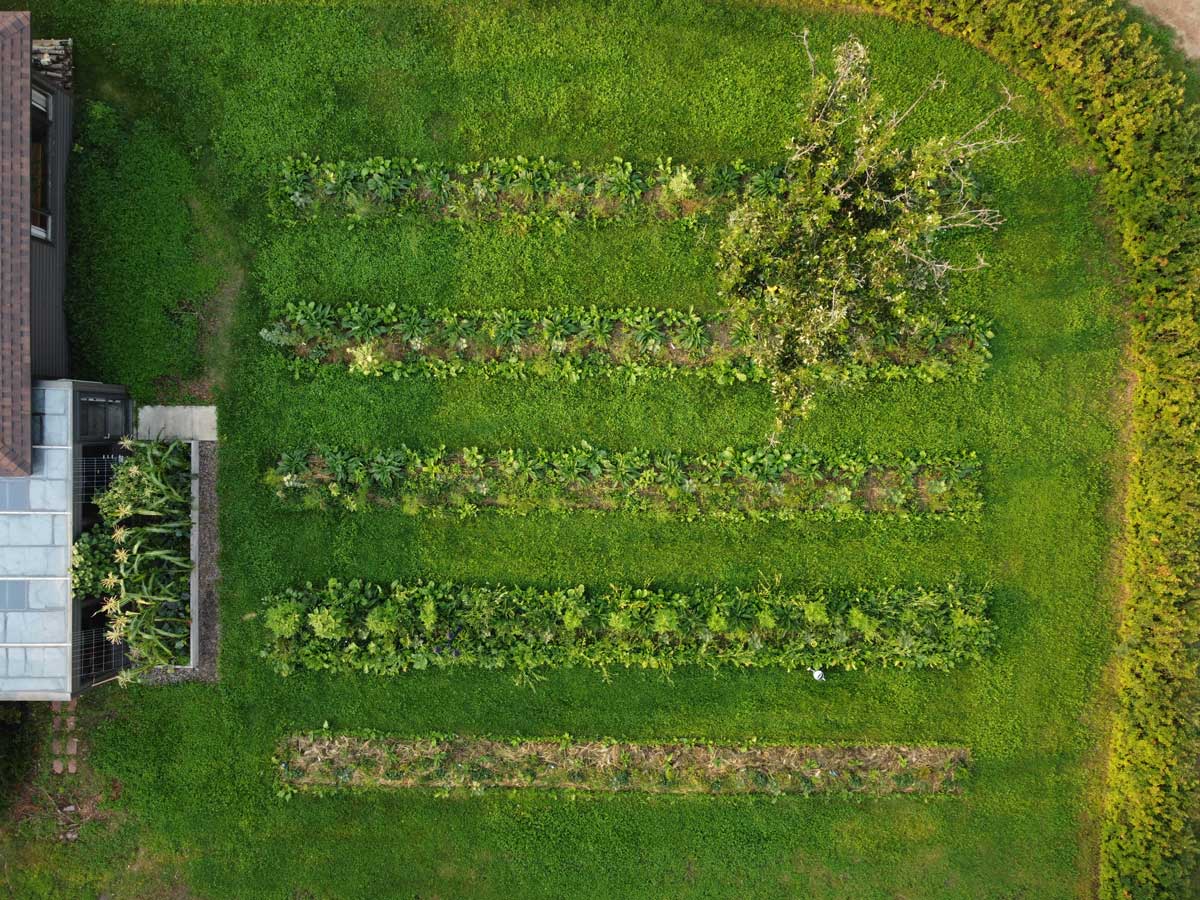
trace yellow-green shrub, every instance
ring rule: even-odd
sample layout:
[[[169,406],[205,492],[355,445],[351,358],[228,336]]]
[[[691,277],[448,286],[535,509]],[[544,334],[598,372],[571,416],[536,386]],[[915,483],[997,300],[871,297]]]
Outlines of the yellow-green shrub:
[[[1086,133],[1105,162],[1102,189],[1126,254],[1133,308],[1131,346],[1134,375],[1125,557],[1127,596],[1117,663],[1118,694],[1113,729],[1100,864],[1101,892],[1107,898],[1190,896],[1189,880],[1196,863],[1197,759],[1200,754],[1200,686],[1197,645],[1200,631],[1200,424],[1196,408],[1200,386],[1200,328],[1196,318],[1200,291],[1200,114],[1184,100],[1182,77],[1169,71],[1151,40],[1110,0],[871,0],[865,5],[906,20],[922,22],[982,47],[1047,94]]]

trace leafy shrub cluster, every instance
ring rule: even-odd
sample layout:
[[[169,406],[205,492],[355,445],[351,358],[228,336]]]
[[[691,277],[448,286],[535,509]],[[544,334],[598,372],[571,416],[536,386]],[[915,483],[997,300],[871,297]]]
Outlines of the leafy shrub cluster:
[[[520,157],[454,164],[378,157],[362,161],[322,162],[319,158],[302,155],[283,162],[271,206],[278,217],[288,222],[311,214],[326,204],[357,220],[381,208],[418,210],[440,220],[462,223],[507,221],[530,225],[695,220],[725,207],[739,195],[768,196],[782,190],[782,167],[753,168],[740,160],[703,167],[691,167],[666,159],[649,166],[617,158],[600,166]]]
[[[445,736],[411,739],[382,736],[295,734],[284,741],[277,758],[283,792],[378,789],[482,790],[500,788],[689,794],[732,794],[876,796],[957,792],[969,758],[966,748],[933,746],[789,746],[757,743],[726,745],[688,741],[652,744],[594,741],[465,738]]]
[[[649,512],[692,518],[789,520],[804,517],[854,519],[876,514],[904,518],[973,519],[983,508],[977,478],[979,465],[973,453],[892,457],[824,456],[800,447],[769,446],[696,454],[667,451],[611,451],[583,444],[563,450],[506,449],[490,455],[473,446],[451,452],[442,447],[423,452],[404,446],[362,454],[332,446],[320,446],[284,454],[266,478],[283,502],[313,509],[332,504],[354,511],[389,504],[414,514],[422,510],[453,510],[464,518],[486,507],[510,514],[570,510]]]
[[[997,228],[1001,220],[998,212],[980,205],[968,163],[981,152],[1011,142],[1002,132],[990,133],[990,115],[958,138],[939,137],[913,143],[897,137],[904,121],[922,105],[923,94],[903,112],[883,113],[881,98],[872,92],[867,50],[855,38],[836,48],[832,74],[821,72],[813,62],[813,82],[802,105],[778,192],[749,196],[732,212],[719,249],[722,290],[734,311],[745,316],[753,340],[748,342],[759,365],[770,372],[781,420],[806,409],[816,371],[854,359],[862,346],[873,346],[886,337],[902,346],[922,345],[922,336],[937,328],[948,274],[961,268],[938,256],[937,239],[961,229]],[[928,90],[941,89],[940,78]]]
[[[110,530],[98,526],[83,533],[75,540],[72,551],[71,569],[72,594],[77,597],[103,597],[109,592],[104,583],[105,579],[115,569],[115,552],[117,548]]]
[[[990,0],[933,5],[915,0],[873,0],[871,5],[902,18],[926,23],[983,47],[1053,98],[1083,129],[1108,164],[1101,183],[1128,261],[1128,290],[1133,299],[1131,354],[1136,377],[1132,401],[1131,458],[1126,504],[1125,578],[1128,590],[1116,663],[1118,684],[1101,852],[1101,891],[1105,899],[1191,897],[1198,853],[1196,813],[1200,800],[1200,609],[1196,604],[1200,573],[1200,312],[1200,169],[1200,112],[1185,100],[1182,76],[1171,72],[1152,42],[1113,0]]]
[[[368,377],[417,375],[443,379],[469,371],[517,378],[532,374],[576,381],[585,374],[625,375],[634,379],[688,375],[711,378],[719,384],[766,381],[768,373],[751,355],[752,336],[747,318],[670,309],[610,309],[564,307],[530,311],[512,309],[460,311],[354,304],[339,307],[308,302],[288,304],[285,316],[261,332],[262,339],[294,352],[293,362],[347,364],[352,372]],[[942,320],[927,319],[890,331],[882,330],[860,341],[837,362],[815,362],[807,376],[811,382],[844,384],[917,378],[927,383],[952,377],[978,377],[989,360],[990,323],[968,315],[954,315]]]
[[[684,593],[620,585],[592,592],[580,587],[549,589],[423,582],[386,585],[332,580],[320,587],[306,586],[266,597],[263,620],[269,639],[264,653],[283,676],[300,670],[392,676],[426,668],[472,667],[510,670],[521,681],[546,668],[577,666],[604,669],[616,666],[670,670],[673,666],[811,668],[899,667],[945,671],[978,659],[993,641],[993,626],[986,615],[987,592],[951,583],[942,588],[885,588],[877,590],[791,592],[774,585],[754,590],[709,588]]]
[[[123,441],[125,457],[117,466],[108,489],[95,498],[104,524],[79,537],[73,550],[72,581],[77,596],[104,598],[103,610],[108,619],[108,640],[126,645],[134,665],[121,674],[125,683],[156,666],[187,664],[189,660],[191,610],[190,606],[191,466],[190,446],[184,442]]]

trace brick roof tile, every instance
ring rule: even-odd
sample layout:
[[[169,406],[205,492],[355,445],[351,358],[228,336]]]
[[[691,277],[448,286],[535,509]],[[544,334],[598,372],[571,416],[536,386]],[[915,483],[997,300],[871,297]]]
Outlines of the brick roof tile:
[[[30,78],[31,33],[29,12],[0,12],[0,476],[29,475],[31,460],[30,225],[30,145],[31,111]]]

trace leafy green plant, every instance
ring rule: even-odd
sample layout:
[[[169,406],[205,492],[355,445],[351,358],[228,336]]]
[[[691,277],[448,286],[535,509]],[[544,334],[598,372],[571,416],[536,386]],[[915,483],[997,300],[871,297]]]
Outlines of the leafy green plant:
[[[101,527],[95,527],[77,537],[72,549],[71,568],[72,594],[77,597],[103,597],[108,592],[103,582],[109,574],[115,571],[116,566],[115,557],[116,546],[109,531]]]
[[[374,505],[397,506],[410,511],[454,511],[473,516],[481,507],[519,516],[537,510],[570,510],[645,512],[693,518],[790,520],[807,517],[853,519],[883,515],[906,518],[974,520],[983,506],[976,477],[980,466],[972,453],[896,457],[823,456],[801,447],[769,446],[725,450],[715,454],[689,454],[666,451],[610,451],[583,444],[560,451],[509,448],[487,456],[474,447],[450,453],[443,446],[426,452],[405,447],[362,454],[327,445],[283,454],[265,478],[282,502],[305,508],[341,507],[356,512]]]
[[[301,670],[392,676],[426,668],[473,667],[508,670],[524,682],[546,667],[638,667],[667,671],[676,666],[848,669],[873,666],[945,670],[979,659],[991,644],[994,630],[986,614],[987,592],[951,583],[942,588],[891,588],[845,591],[791,591],[769,583],[756,590],[711,588],[682,593],[620,585],[593,593],[579,586],[554,590],[499,586],[425,582],[380,584],[331,580],[324,585],[289,589],[265,598],[263,623],[268,633],[265,653],[281,675]]]

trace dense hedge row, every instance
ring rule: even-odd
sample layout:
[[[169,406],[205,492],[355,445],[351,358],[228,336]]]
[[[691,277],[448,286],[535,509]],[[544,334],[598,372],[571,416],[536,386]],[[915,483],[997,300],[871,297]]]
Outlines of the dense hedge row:
[[[569,510],[648,512],[689,518],[792,520],[803,517],[854,519],[873,514],[904,518],[975,519],[983,506],[977,478],[979,465],[973,453],[884,457],[824,456],[802,448],[775,446],[726,450],[709,455],[667,451],[610,451],[584,444],[562,450],[508,448],[489,456],[473,446],[449,453],[444,446],[424,452],[402,446],[363,454],[332,446],[305,448],[284,455],[266,477],[281,501],[311,509],[335,505],[357,512],[375,505],[398,506],[413,515],[422,510],[453,510],[465,518],[486,507],[511,514]]]
[[[468,311],[430,310],[389,305],[349,304],[339,308],[306,302],[288,304],[285,315],[260,333],[263,339],[311,363],[342,364],[364,377],[452,377],[468,371],[504,377],[555,376],[572,382],[587,374],[625,376],[635,380],[686,375],[710,378],[721,384],[766,381],[771,373],[752,358],[749,323],[724,313],[702,315],[690,309],[565,307],[536,310],[501,309]],[[871,331],[871,338],[857,341],[844,358],[813,364],[804,373],[809,383],[842,384],[918,379],[927,383],[953,377],[977,378],[989,361],[990,322],[966,314],[942,319],[921,319]]]
[[[464,738],[445,736],[411,739],[384,736],[322,733],[292,735],[283,741],[278,754],[278,770],[283,792],[301,791],[422,789],[444,791],[453,790],[522,789],[726,795],[730,794],[815,795],[874,797],[901,794],[957,793],[970,756],[965,748],[934,746],[794,746],[754,743],[738,746],[686,741],[653,744],[595,741]]]
[[[1171,73],[1153,43],[1112,0],[951,0],[933,5],[921,0],[874,0],[866,4],[904,19],[926,23],[986,49],[1052,97],[1086,131],[1108,164],[1101,184],[1126,254],[1133,307],[1131,345],[1134,375],[1125,562],[1127,593],[1117,666],[1118,692],[1111,747],[1100,871],[1102,893],[1106,898],[1191,896],[1197,853],[1196,817],[1200,796],[1196,762],[1200,754],[1200,500],[1200,322],[1200,113],[1185,101],[1181,76]]]
[[[520,680],[543,668],[578,666],[603,669],[618,666],[668,670],[674,666],[812,668],[904,667],[945,671],[980,658],[993,641],[993,626],[986,614],[987,593],[951,583],[942,588],[888,588],[837,593],[823,590],[790,592],[771,585],[755,590],[710,588],[684,594],[622,585],[593,593],[581,587],[547,589],[424,582],[386,585],[332,580],[319,588],[310,584],[266,598],[263,622],[269,636],[265,653],[282,675],[301,670],[389,675],[435,667],[473,667],[512,670]]]
[[[661,159],[651,166],[619,159],[596,166],[520,157],[454,164],[407,159],[378,157],[362,161],[325,161],[304,155],[285,160],[271,198],[274,214],[285,222],[311,215],[322,206],[329,206],[354,219],[388,208],[418,210],[442,221],[467,222],[517,221],[528,224],[552,224],[690,220],[728,207],[742,195],[768,197],[784,188],[781,165],[754,168],[739,160],[696,168]]]

